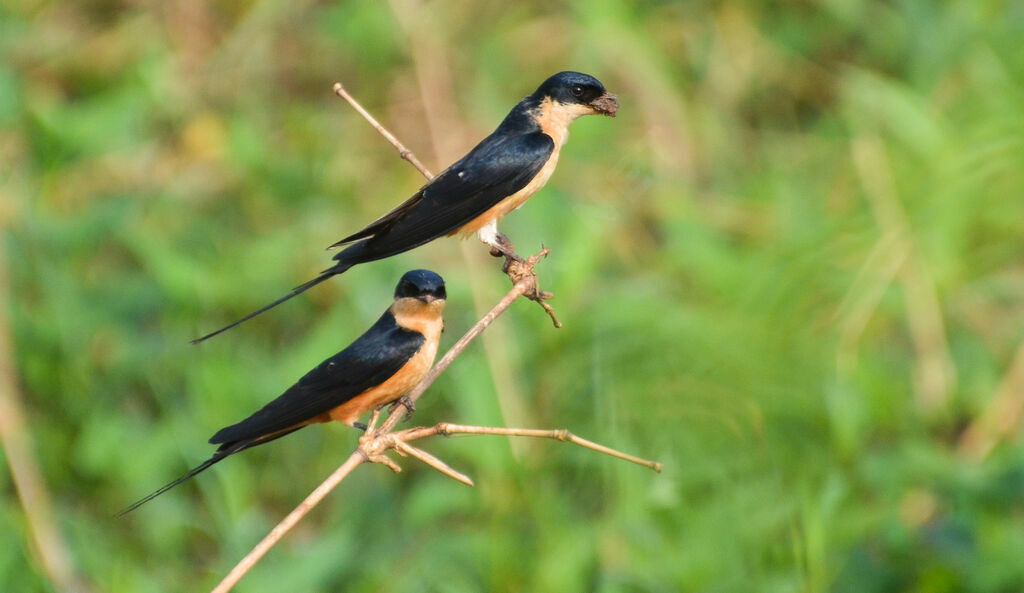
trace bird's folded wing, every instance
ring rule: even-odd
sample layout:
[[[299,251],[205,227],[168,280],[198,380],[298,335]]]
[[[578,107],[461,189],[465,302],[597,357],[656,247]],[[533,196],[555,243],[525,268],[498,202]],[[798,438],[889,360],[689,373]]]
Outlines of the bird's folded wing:
[[[259,437],[292,427],[323,414],[387,380],[402,368],[420,349],[426,340],[422,334],[404,329],[396,325],[390,313],[386,313],[374,326],[344,350],[323,362],[304,376],[283,394],[243,421],[220,430],[210,439],[210,443],[217,444]]]
[[[363,239],[370,239],[366,247],[373,249],[373,242],[386,242],[388,247],[411,248],[452,232],[524,187],[538,174],[550,157],[554,149],[554,141],[544,133],[536,133],[508,136],[492,135],[483,141],[468,154],[436,177],[409,199],[362,230],[335,243],[332,247]]]

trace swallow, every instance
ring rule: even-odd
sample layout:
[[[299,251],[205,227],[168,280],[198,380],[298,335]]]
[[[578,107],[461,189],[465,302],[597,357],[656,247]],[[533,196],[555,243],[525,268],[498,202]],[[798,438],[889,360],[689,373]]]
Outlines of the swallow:
[[[399,400],[422,380],[434,361],[443,327],[442,313],[446,302],[446,288],[442,278],[430,270],[414,270],[405,274],[397,284],[393,303],[375,323],[349,346],[312,369],[281,395],[244,420],[220,430],[209,439],[209,443],[219,446],[210,458],[182,476],[121,511],[118,516],[124,515],[235,453],[275,440],[310,424],[334,421],[366,430],[366,425],[358,422],[359,417],[369,410]]]
[[[583,115],[602,114],[614,117],[619,106],[616,96],[606,91],[601,82],[588,74],[566,71],[552,76],[515,106],[492,134],[485,138],[468,153],[418,190],[413,196],[361,230],[342,239],[328,248],[348,246],[333,256],[336,263],[315,278],[294,288],[290,293],[228,325],[192,341],[198,343],[234,327],[359,264],[386,258],[410,250],[443,236],[475,234],[496,253],[518,259],[507,238],[496,230],[498,221],[519,207],[544,186],[555,170],[561,149],[568,137],[568,126]]]

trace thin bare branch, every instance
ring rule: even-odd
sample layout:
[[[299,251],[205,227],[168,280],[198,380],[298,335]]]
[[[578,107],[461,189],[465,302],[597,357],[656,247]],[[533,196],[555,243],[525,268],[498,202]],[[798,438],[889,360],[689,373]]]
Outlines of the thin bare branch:
[[[456,470],[435,456],[404,442],[398,435],[393,433],[394,439],[394,449],[401,454],[412,456],[424,463],[462,483],[468,486],[474,486],[473,480],[464,474]]]
[[[253,565],[359,464],[369,462],[384,464],[394,471],[401,471],[400,467],[383,453],[389,449],[396,449],[402,454],[410,455],[463,483],[472,486],[472,480],[429,453],[409,445],[405,442],[438,434],[485,434],[550,438],[572,443],[644,466],[660,472],[662,464],[626,454],[611,448],[580,438],[566,430],[542,430],[473,426],[444,423],[425,428],[415,428],[397,432],[391,432],[399,420],[404,417],[408,409],[404,403],[398,402],[390,411],[384,423],[377,429],[376,424],[380,411],[375,410],[357,449],[338,469],[265,537],[225,578],[212,592],[221,593],[228,592]],[[407,396],[414,404],[435,380],[468,345],[519,297],[524,295],[530,288],[529,278],[523,278],[497,304],[453,345],[420,383]],[[546,254],[545,250],[525,260],[532,267]]]
[[[358,449],[288,515],[276,526],[242,559],[210,593],[225,593],[231,590],[238,581],[293,527],[356,467],[369,459]]]
[[[417,158],[413,152],[406,147],[388,130],[381,124],[352,97],[340,82],[336,82],[333,88],[335,94],[344,99],[378,131],[383,136],[398,150],[400,157],[406,160],[410,163],[425,177],[429,180],[433,180],[433,175]]]
[[[393,448],[393,440],[389,440],[391,430],[409,409],[401,403],[392,408],[384,424],[379,429],[375,427],[380,410],[375,410],[366,433],[360,440],[360,445],[348,459],[287,516],[237,564],[211,593],[226,593],[293,527],[356,467],[366,461],[386,464],[394,470],[399,466],[381,454],[388,448]],[[438,376],[466,347],[478,335],[518,298],[526,288],[525,284],[516,286],[463,336],[428,373],[421,383],[407,395],[414,403]]]
[[[232,570],[212,592],[226,593],[297,523],[356,467],[365,462],[380,463],[399,473],[401,467],[383,453],[390,449],[415,458],[460,482],[472,486],[472,480],[433,455],[410,445],[406,441],[438,434],[488,434],[553,438],[572,443],[645,466],[660,472],[662,464],[635,457],[578,437],[566,430],[540,430],[469,426],[444,423],[432,427],[393,432],[395,425],[410,411],[405,402],[400,400],[391,407],[383,424],[376,427],[381,411],[374,410],[366,432],[360,439],[358,447],[340,467],[283,520],[248,554]],[[541,303],[557,327],[561,326],[550,307],[542,300],[553,297],[549,292],[539,291],[534,266],[550,252],[546,248],[528,258],[506,257],[504,269],[513,283],[512,289],[464,335],[459,339],[406,397],[413,404],[464,349],[519,297],[526,297]],[[336,94],[344,98],[376,129],[398,149],[401,156],[415,166],[428,179],[433,178],[409,150],[367,112],[337,83],[334,88]]]
[[[408,429],[394,433],[395,438],[405,442],[435,435],[453,435],[457,434],[478,435],[490,435],[547,438],[571,443],[646,467],[660,473],[662,469],[662,463],[637,457],[579,437],[565,429],[548,430],[464,425],[448,423],[440,423],[433,426]]]
[[[540,290],[538,277],[534,271],[534,263],[505,256],[505,263],[502,269],[509,277],[513,284],[518,284],[524,280],[527,284],[527,289],[523,294],[523,296],[539,304],[551,319],[555,328],[561,328],[562,324],[555,314],[553,308],[545,301],[555,297],[551,292]],[[547,253],[548,249],[544,248],[541,253]]]

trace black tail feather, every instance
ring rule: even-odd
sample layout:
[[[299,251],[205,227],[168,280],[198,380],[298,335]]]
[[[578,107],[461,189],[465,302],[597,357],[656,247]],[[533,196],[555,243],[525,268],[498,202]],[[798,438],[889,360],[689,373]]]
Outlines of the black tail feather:
[[[249,448],[276,440],[305,426],[301,424],[275,433],[221,444],[212,457],[187,473],[117,513],[114,517],[120,517],[134,510],[162,494],[202,472],[218,462],[229,456]]]
[[[244,448],[244,446],[239,448],[233,447],[223,450],[219,450],[209,459],[180,477],[122,510],[114,516],[119,517],[123,516],[187,480],[195,476],[228,456]]]
[[[351,264],[345,263],[340,263],[323,271],[319,276],[296,287],[288,294],[226,326],[191,341],[192,344],[197,344],[228,330],[300,294],[334,276],[342,273],[351,267]]]

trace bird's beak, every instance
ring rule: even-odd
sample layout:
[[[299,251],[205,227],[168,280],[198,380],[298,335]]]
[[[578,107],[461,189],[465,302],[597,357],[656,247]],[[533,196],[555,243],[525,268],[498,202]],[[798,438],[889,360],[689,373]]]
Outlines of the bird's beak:
[[[598,113],[604,114],[611,117],[615,117],[619,104],[616,96],[606,91],[599,97],[590,102],[590,106]]]
[[[429,304],[439,299],[435,295],[429,294],[425,294],[417,297],[416,298],[424,303]]]

